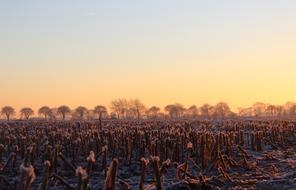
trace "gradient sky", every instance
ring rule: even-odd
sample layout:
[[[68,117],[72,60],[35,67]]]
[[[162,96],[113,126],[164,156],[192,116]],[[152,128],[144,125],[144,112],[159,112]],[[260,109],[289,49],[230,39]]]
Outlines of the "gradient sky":
[[[90,108],[98,104],[110,105],[110,101],[120,97],[141,99],[147,106],[156,105],[162,106],[171,103],[179,102],[185,105],[208,103],[214,104],[220,101],[228,102],[232,108],[248,106],[257,101],[278,104],[282,104],[288,101],[296,101],[296,0],[249,0],[245,1],[231,0],[123,0],[46,0],[42,1],[32,0],[1,0],[0,8],[0,106],[11,105],[18,109],[24,106],[30,106],[36,109],[43,105],[56,106],[66,104],[73,108],[81,104]]]

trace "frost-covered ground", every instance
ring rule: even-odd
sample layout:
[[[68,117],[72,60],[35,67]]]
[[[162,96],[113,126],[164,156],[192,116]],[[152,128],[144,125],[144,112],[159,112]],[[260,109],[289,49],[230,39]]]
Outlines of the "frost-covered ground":
[[[116,184],[116,189],[123,189],[122,180],[132,189],[139,189],[140,178],[142,171],[142,165],[135,143],[139,142],[136,135],[146,134],[151,128],[149,143],[145,140],[145,147],[152,141],[161,147],[162,138],[173,144],[175,143],[179,133],[183,140],[179,139],[180,159],[176,160],[173,152],[167,156],[162,147],[155,156],[160,156],[160,164],[167,159],[171,161],[168,167],[162,174],[163,189],[267,189],[296,189],[296,154],[295,123],[283,124],[283,121],[261,123],[257,121],[252,123],[250,128],[250,121],[236,120],[217,124],[210,121],[160,121],[156,122],[150,121],[137,122],[131,121],[119,122],[105,121],[103,125],[102,134],[112,133],[111,139],[106,136],[100,137],[104,145],[109,146],[110,151],[107,156],[107,167],[111,162],[113,157],[118,158],[119,162]],[[91,145],[92,141],[84,140],[85,136],[91,134],[98,129],[98,124],[86,123],[79,123],[80,130],[76,130],[76,124],[62,123],[23,123],[19,124],[0,125],[1,143],[4,147],[0,168],[4,168],[0,173],[0,190],[15,189],[20,181],[19,167],[23,162],[21,155],[22,146],[28,147],[35,143],[40,149],[33,163],[35,170],[36,178],[32,184],[32,189],[38,189],[44,181],[44,160],[49,157],[44,151],[45,144],[53,147],[57,144],[67,144],[53,138],[63,139],[63,135],[72,137],[74,133],[75,138],[81,134],[79,143],[70,142],[74,144],[69,147],[81,147],[74,156],[70,154],[67,159],[74,167],[80,166],[87,167],[87,147]],[[245,163],[243,154],[236,143],[232,144],[231,157],[238,164],[234,166],[226,161],[224,171],[230,178],[225,177],[218,168],[223,168],[221,162],[215,167],[215,159],[214,155],[216,142],[214,136],[221,132],[227,135],[238,130],[242,131],[244,143],[241,147],[245,153]],[[249,140],[249,132],[258,131],[262,127],[266,130],[271,125],[278,126],[270,129],[275,130],[289,127],[289,133],[281,133],[282,143],[270,141],[269,135],[274,134],[268,131],[262,132],[262,151],[252,150]],[[93,166],[93,171],[89,180],[88,189],[104,189],[105,173],[102,169],[103,161],[102,156],[97,151],[96,161]],[[75,190],[79,179],[63,161],[58,160],[56,172],[52,171],[50,175],[57,174]],[[206,132],[213,136],[209,144],[208,160],[206,167],[202,170],[200,147],[200,136]],[[145,172],[144,189],[156,189],[155,172],[151,159]],[[55,190],[69,189],[59,180],[49,177],[48,190]],[[128,149],[125,138],[131,138],[134,145],[130,164],[126,158]],[[183,167],[187,160],[188,166],[188,174],[185,178],[183,173],[177,176],[177,170]],[[16,152],[16,162],[5,167],[11,152]],[[193,143],[193,148],[190,159],[186,159],[188,143]],[[222,143],[219,150],[222,156],[226,155],[226,144]],[[23,146],[21,139],[26,136],[27,143]],[[118,147],[111,150],[110,141]],[[144,157],[149,161],[148,147]],[[62,148],[60,152],[66,155],[66,150]],[[94,136],[86,136],[91,140],[96,139]],[[118,155],[110,152],[118,150]],[[12,149],[17,145],[18,151]],[[32,140],[32,134],[37,141]],[[193,134],[197,134],[195,139]],[[115,131],[121,127],[118,132]]]

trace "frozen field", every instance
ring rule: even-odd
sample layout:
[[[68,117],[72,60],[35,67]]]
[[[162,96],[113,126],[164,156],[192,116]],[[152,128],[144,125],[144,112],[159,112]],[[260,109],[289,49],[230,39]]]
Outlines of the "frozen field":
[[[65,122],[51,122],[37,121],[0,123],[0,190],[25,189],[40,189],[44,190],[63,189],[95,190],[102,189],[244,189],[296,189],[296,123],[290,121],[276,120],[272,121],[237,119],[216,121],[202,120],[176,120],[172,121],[164,120],[153,121],[149,120],[111,120],[99,122],[86,121],[82,122],[69,121]]]

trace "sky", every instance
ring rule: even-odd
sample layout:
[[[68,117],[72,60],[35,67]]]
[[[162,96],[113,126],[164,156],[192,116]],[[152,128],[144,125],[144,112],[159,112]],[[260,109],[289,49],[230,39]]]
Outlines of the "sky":
[[[204,103],[215,104],[220,101],[227,102],[233,108],[250,106],[257,101],[276,104],[283,104],[287,101],[296,101],[296,0],[250,0],[246,1],[230,0],[124,0],[0,0],[0,107],[10,105],[18,109],[27,106],[37,109],[44,105],[55,107],[65,104],[73,108],[82,105],[91,108],[99,104],[109,106],[112,100],[118,98],[138,98],[148,106],[156,105],[161,106],[178,102],[186,106],[194,104],[199,106]]]

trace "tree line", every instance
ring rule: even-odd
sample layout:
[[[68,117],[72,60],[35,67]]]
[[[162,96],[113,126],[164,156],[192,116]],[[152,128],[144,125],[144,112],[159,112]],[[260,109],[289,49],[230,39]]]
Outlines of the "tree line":
[[[72,110],[69,106],[63,105],[56,108],[51,108],[47,106],[42,106],[38,111],[38,115],[46,119],[60,119],[65,120],[66,118],[81,119],[91,119],[114,118],[120,119],[125,118],[131,119],[150,118],[189,118],[204,117],[208,118],[213,117],[233,117],[237,116],[244,117],[259,117],[292,116],[296,115],[296,103],[288,102],[284,105],[275,105],[258,102],[254,103],[251,107],[243,108],[238,108],[238,112],[236,113],[231,110],[228,104],[224,102],[220,102],[215,105],[205,104],[199,107],[193,105],[187,108],[180,103],[170,104],[164,107],[162,112],[161,108],[154,106],[147,108],[140,100],[136,99],[126,100],[128,99],[116,99],[111,102],[110,109],[110,113],[106,106],[102,105],[97,105],[92,109],[88,109],[82,105]],[[1,115],[5,116],[8,121],[17,114],[14,108],[10,106],[4,106],[1,110]],[[30,119],[35,113],[33,109],[29,107],[24,107],[19,111],[20,115],[20,119]]]

